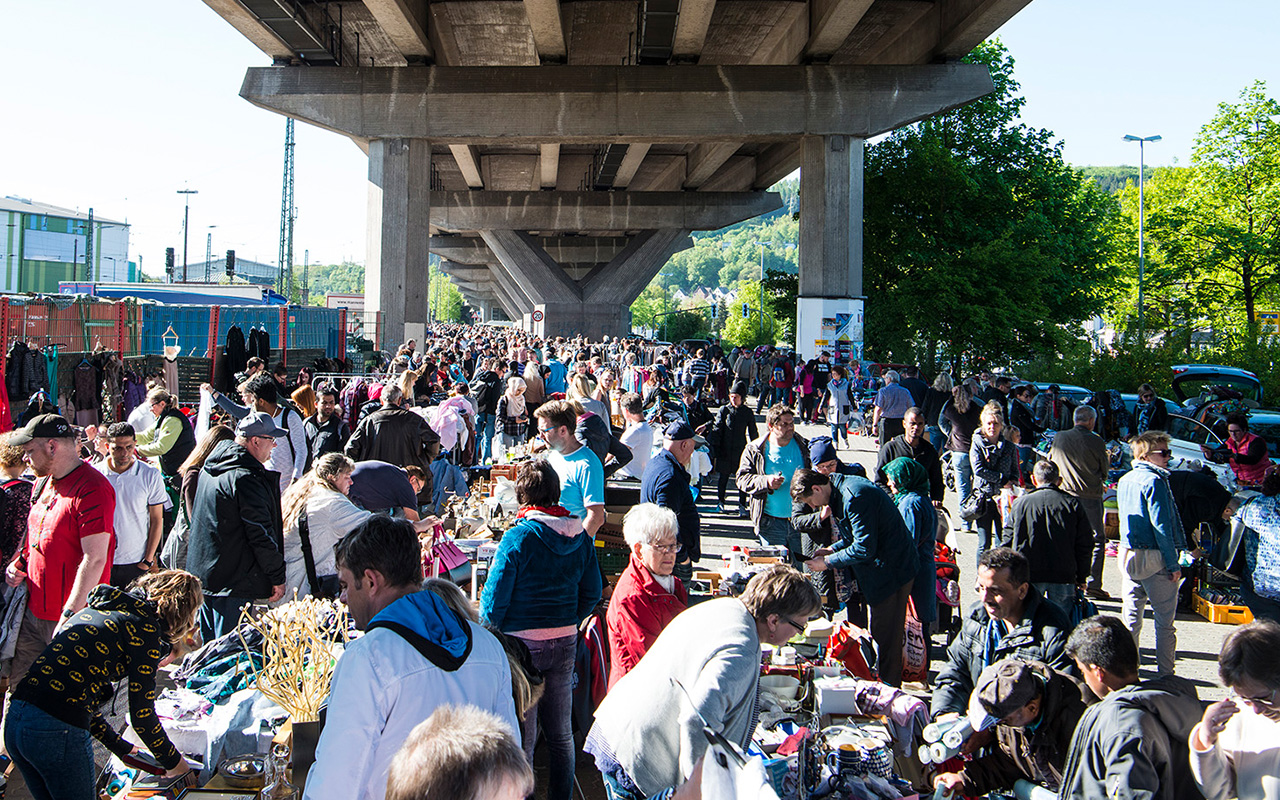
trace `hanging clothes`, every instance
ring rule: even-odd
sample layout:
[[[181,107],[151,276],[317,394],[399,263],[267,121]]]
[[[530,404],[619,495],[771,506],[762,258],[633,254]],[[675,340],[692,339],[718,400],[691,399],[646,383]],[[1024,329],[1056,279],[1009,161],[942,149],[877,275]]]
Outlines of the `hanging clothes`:
[[[7,381],[0,381],[0,432],[7,432],[14,429],[9,397],[7,390]]]
[[[101,400],[100,409],[102,424],[106,425],[116,422],[119,417],[119,409],[122,402],[122,384],[123,362],[119,355],[111,350],[95,355],[92,361],[98,369]]]
[[[232,325],[227,332],[223,354],[223,368],[220,374],[220,391],[235,396],[235,376],[245,370],[250,353],[248,352],[244,331],[237,325]]]
[[[144,402],[147,391],[144,379],[134,371],[127,371],[124,376],[122,392],[123,411],[126,419],[131,415],[135,408],[139,407]]]
[[[75,420],[76,424],[81,426],[96,425],[100,422],[99,413],[98,369],[85,358],[74,368],[72,375],[72,403],[76,409]]]
[[[162,359],[163,371],[163,377],[167,391],[173,396],[176,402],[178,402],[178,367],[176,358],[171,359],[167,357]]]
[[[48,385],[51,389],[55,389],[58,385],[58,354],[59,350],[58,346],[49,346],[44,349],[44,356]]]

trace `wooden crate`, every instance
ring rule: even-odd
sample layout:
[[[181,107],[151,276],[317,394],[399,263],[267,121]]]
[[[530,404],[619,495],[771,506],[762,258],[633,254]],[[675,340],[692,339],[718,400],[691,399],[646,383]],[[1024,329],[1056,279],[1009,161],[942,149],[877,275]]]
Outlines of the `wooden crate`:
[[[1193,606],[1195,611],[1207,620],[1216,624],[1229,624],[1238,625],[1252,622],[1254,618],[1252,612],[1245,606],[1212,603],[1201,597],[1198,593],[1193,593]]]

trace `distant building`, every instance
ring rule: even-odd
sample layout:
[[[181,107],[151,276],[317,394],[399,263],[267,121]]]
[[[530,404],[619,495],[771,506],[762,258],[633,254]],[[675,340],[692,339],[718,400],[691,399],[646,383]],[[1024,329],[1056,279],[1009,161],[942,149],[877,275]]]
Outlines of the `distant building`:
[[[273,286],[278,281],[279,270],[276,265],[253,261],[236,255],[235,275],[237,279],[260,285]],[[188,262],[187,277],[189,282],[221,281],[226,275],[225,256],[209,262],[202,260],[198,262]],[[182,265],[178,263],[175,270],[175,281],[181,281]],[[295,268],[295,280],[300,279],[301,275],[299,268]]]
[[[92,232],[87,231],[89,217],[87,213],[10,196],[0,199],[0,218],[8,225],[0,235],[0,293],[57,293],[61,281],[92,281],[121,282],[139,280],[140,267],[128,259],[129,223],[94,216]],[[93,237],[92,263],[86,266],[86,247],[90,233]]]

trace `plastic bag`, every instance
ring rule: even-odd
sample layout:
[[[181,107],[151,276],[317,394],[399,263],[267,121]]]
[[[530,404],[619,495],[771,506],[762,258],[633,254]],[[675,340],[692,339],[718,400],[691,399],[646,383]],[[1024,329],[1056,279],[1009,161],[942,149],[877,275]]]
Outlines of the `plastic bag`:
[[[903,668],[901,677],[903,681],[924,682],[928,676],[927,642],[923,624],[919,619],[913,598],[909,598],[906,616],[906,634],[904,638]]]

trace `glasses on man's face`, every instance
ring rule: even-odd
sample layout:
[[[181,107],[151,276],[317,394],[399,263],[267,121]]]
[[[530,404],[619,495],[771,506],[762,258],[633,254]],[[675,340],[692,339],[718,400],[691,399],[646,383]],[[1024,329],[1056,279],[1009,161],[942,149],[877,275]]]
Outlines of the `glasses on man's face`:
[[[1276,702],[1277,694],[1280,693],[1280,689],[1273,689],[1270,693],[1260,696],[1246,696],[1233,689],[1240,700],[1248,702],[1253,705],[1258,706],[1276,707]]]
[[[1165,457],[1170,457],[1173,452],[1169,449],[1157,449],[1149,451],[1152,455],[1161,455]]]
[[[553,427],[540,428],[537,429],[538,436],[543,436],[548,433],[553,431],[557,428]]]
[[[797,622],[790,618],[785,616],[779,615],[779,619],[795,629],[798,633],[803,633],[806,626]]]
[[[669,555],[677,553],[680,547],[679,543],[675,543],[671,544],[647,544],[651,549],[660,553]]]

